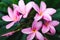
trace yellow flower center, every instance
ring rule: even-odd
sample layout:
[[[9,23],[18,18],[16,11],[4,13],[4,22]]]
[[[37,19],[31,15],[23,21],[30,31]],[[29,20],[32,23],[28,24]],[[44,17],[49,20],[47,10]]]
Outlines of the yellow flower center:
[[[14,21],[17,21],[17,17],[14,17]]]
[[[36,28],[35,29],[34,27],[33,32],[36,32]]]
[[[42,11],[40,11],[39,15],[40,13],[40,17],[42,15]]]

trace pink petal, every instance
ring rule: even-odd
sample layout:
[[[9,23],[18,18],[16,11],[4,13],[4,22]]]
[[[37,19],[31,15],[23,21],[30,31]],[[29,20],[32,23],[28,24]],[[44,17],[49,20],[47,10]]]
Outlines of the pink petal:
[[[35,33],[31,33],[33,34],[29,34],[27,37],[27,40],[31,40],[35,37]]]
[[[13,7],[14,9],[18,7],[18,5],[14,4],[13,3]]]
[[[24,14],[23,13],[23,18],[27,18],[28,14],[28,13]]]
[[[20,12],[21,10],[22,14],[25,14],[26,9],[24,8],[26,8],[25,5],[24,1],[22,0],[20,0],[18,4],[20,8]]]
[[[56,26],[60,23],[59,22],[55,20],[49,23],[51,24],[49,25]]]
[[[7,29],[11,28],[14,24],[16,22],[12,22],[6,25],[6,29]]]
[[[32,8],[32,3],[34,2],[28,2],[30,3],[26,4],[26,13],[29,13]]]
[[[23,17],[23,18],[27,18],[27,17],[29,13],[32,8],[32,3],[34,2],[29,2],[26,6],[26,12]]]
[[[34,9],[35,9],[39,14],[40,10],[37,4],[33,2],[33,4],[32,4]]]
[[[32,29],[36,28],[36,30],[39,30],[41,28],[42,24],[42,23],[43,22],[39,21],[40,22],[34,21],[32,25]]]
[[[18,16],[17,15],[17,20],[13,21],[16,22],[17,22],[21,20],[22,16],[22,15]]]
[[[14,15],[13,13],[14,17],[20,16],[19,15],[21,14],[15,9],[14,10]]]
[[[43,15],[41,16],[38,14],[36,14],[34,18],[35,21],[37,21],[41,19]]]
[[[55,28],[52,26],[50,26],[50,31],[53,36],[56,32]]]
[[[20,15],[20,14],[15,8],[14,13],[14,17],[18,18],[17,19],[16,21],[20,21],[22,17],[22,15]],[[14,19],[13,20],[14,22]]]
[[[26,28],[21,30],[23,32],[21,33],[28,34],[32,33],[32,29],[30,28]]]
[[[12,35],[16,32],[14,31],[10,32],[9,32],[5,34],[1,35],[2,36],[6,36],[7,37]]]
[[[47,8],[45,12],[44,13],[44,14],[48,13],[46,14],[52,15],[57,12],[56,11],[56,10],[52,8]]]
[[[9,6],[8,9],[8,13],[11,18],[13,18],[13,12],[11,8]]]
[[[46,6],[45,2],[41,1],[40,9],[42,12],[46,10]]]
[[[48,26],[43,25],[42,29],[42,33],[47,33],[49,31],[50,27]]]
[[[21,20],[22,16],[21,14],[19,20]]]
[[[5,21],[12,21],[12,19],[7,15],[5,16],[4,16],[1,18]]]
[[[49,14],[45,14],[43,17],[43,19],[45,19],[47,21],[52,21],[52,19],[50,15]]]
[[[18,5],[14,4],[13,5],[14,10],[16,10],[21,13],[20,7]]]
[[[42,34],[37,31],[36,34],[37,39],[42,40],[44,40],[44,38]]]

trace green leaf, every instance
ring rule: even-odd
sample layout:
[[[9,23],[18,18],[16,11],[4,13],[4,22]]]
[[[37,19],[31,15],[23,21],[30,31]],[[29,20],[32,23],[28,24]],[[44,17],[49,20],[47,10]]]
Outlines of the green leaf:
[[[60,8],[59,4],[60,6],[59,2],[60,4],[60,0],[56,1],[58,0],[43,0],[41,1],[45,1],[46,4],[49,9],[49,7],[52,8],[56,8],[56,9]]]
[[[28,4],[27,3],[31,1],[29,0],[24,0],[24,3]]]
[[[6,40],[8,38],[6,37],[0,37],[0,40]]]
[[[34,0],[35,4],[36,2],[40,7],[40,4],[41,0]]]
[[[28,35],[23,34],[21,40],[26,40],[27,36]]]
[[[5,12],[7,12],[7,4],[3,2],[0,2],[0,11]]]
[[[18,2],[18,0],[9,0],[5,1],[7,0],[2,0],[2,2],[9,4],[13,4],[13,3],[17,4]]]
[[[59,40],[60,38],[59,39],[59,34],[56,33],[55,35],[45,35],[47,34],[43,35],[49,40]]]

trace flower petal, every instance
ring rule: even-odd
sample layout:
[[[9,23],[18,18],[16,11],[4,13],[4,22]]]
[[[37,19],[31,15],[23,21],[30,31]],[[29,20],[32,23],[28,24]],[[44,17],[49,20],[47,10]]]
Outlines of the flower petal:
[[[11,32],[6,33],[0,36],[4,36],[7,37],[12,35],[16,32],[15,31],[11,31]]]
[[[55,20],[49,23],[51,24],[49,25],[56,26],[60,23],[59,22]]]
[[[17,15],[17,20],[14,22],[17,22],[21,20],[22,16],[22,15],[18,16]]]
[[[50,26],[50,31],[53,36],[56,32],[55,28],[52,26]]]
[[[26,18],[27,17],[29,13],[32,8],[32,3],[34,2],[29,2],[26,6],[26,12],[23,17],[24,18]]]
[[[21,20],[22,16],[21,14],[19,20]]]
[[[13,12],[11,8],[9,6],[8,9],[8,13],[11,18],[13,18]]]
[[[57,12],[56,11],[56,10],[52,8],[47,8],[45,12],[44,13],[44,14],[48,13],[46,14],[52,15]]]
[[[28,14],[28,13],[24,14],[23,13],[23,18],[27,18]]]
[[[14,10],[14,15],[13,13],[14,17],[20,16],[20,14],[15,8]]]
[[[43,22],[39,21],[40,22],[34,21],[32,25],[32,29],[36,28],[36,30],[39,30],[41,28],[42,24],[42,23]]]
[[[32,8],[32,3],[34,2],[28,2],[30,3],[26,4],[26,13],[29,13]]]
[[[26,11],[25,7],[26,8],[23,0],[20,0],[18,4],[20,8],[20,12],[21,10],[22,14],[25,14],[25,9]]]
[[[43,13],[44,10],[45,12],[46,6],[45,2],[41,1],[40,9]]]
[[[34,9],[35,9],[39,14],[40,10],[37,4],[33,2],[33,4],[32,4]]]
[[[41,17],[40,15],[36,13],[35,17],[34,18],[35,21],[37,21],[41,19],[43,15]]]
[[[42,34],[37,31],[36,34],[37,39],[42,40],[44,40],[44,38]]]
[[[35,33],[31,33],[33,34],[29,34],[27,38],[27,40],[31,40],[35,37]]]
[[[7,29],[11,28],[14,24],[16,22],[12,22],[6,25],[6,29]]]
[[[21,13],[20,8],[18,5],[14,4],[13,5],[14,10],[16,10]]]
[[[18,7],[18,5],[14,4],[13,3],[13,7],[14,9]]]
[[[45,19],[47,21],[52,21],[52,19],[50,15],[49,14],[45,14],[43,17],[43,19]]]
[[[48,26],[43,25],[42,29],[42,33],[47,33],[49,31],[50,27]]]
[[[32,33],[32,29],[30,28],[24,28],[26,29],[22,29],[21,32],[25,34],[29,34]]]
[[[4,16],[1,18],[5,21],[12,21],[12,19],[7,15],[5,16]]]

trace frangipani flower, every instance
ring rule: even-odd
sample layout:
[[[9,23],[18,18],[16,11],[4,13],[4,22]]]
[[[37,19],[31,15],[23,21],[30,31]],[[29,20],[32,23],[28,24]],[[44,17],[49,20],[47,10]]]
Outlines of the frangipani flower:
[[[41,1],[40,8],[39,8],[37,4],[33,3],[33,7],[37,12],[37,13],[34,18],[36,21],[40,20],[42,18],[48,21],[51,21],[52,20],[51,15],[52,15],[57,11],[55,9],[51,8],[46,8],[46,6],[45,2]]]
[[[42,26],[42,22],[40,21],[41,22],[34,21],[32,25],[32,29],[31,27],[23,29],[22,28],[22,33],[27,34],[29,34],[27,38],[27,40],[32,40],[36,35],[37,39],[42,40],[44,40],[44,38],[42,34],[38,31],[41,27]]]
[[[6,36],[7,37],[12,35],[16,32],[15,31],[11,31],[11,32],[6,33],[0,36]]]
[[[50,31],[52,35],[56,33],[56,31],[54,27],[58,25],[59,23],[60,22],[53,20],[55,21],[48,22],[46,21],[44,25],[43,23],[42,29],[42,33],[48,33],[48,31]]]
[[[30,2],[25,5],[24,1],[22,0],[20,0],[18,4],[19,5],[13,4],[14,9],[15,8],[17,8],[18,12],[20,12],[23,16],[23,18],[26,18],[27,17],[29,13],[32,8],[32,3],[34,2]]]
[[[6,24],[6,29],[7,29],[11,28],[14,24],[15,23],[19,21],[22,17],[22,15],[21,15],[17,12],[18,11],[14,9],[13,11],[9,6],[8,9],[8,14],[10,15],[6,15],[2,17],[3,20],[8,22],[12,22],[10,23],[7,25]]]

